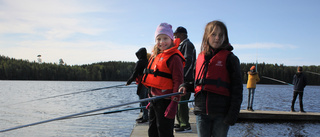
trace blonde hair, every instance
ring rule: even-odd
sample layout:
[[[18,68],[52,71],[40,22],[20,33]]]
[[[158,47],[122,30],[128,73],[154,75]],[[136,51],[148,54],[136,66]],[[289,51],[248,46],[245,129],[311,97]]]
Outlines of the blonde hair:
[[[207,55],[211,53],[209,41],[209,37],[212,35],[213,31],[216,26],[220,27],[220,28],[222,32],[225,36],[225,38],[221,46],[221,48],[225,48],[229,43],[228,34],[226,26],[223,22],[219,21],[212,21],[210,22],[206,25],[201,46],[201,52],[204,52],[205,55]]]
[[[155,44],[155,46],[153,48],[152,53],[153,51],[152,57],[154,58],[159,54],[161,53],[160,49],[159,49],[157,44]],[[168,49],[172,48],[173,46],[174,48],[174,43],[172,39],[171,42],[172,40],[171,45]]]

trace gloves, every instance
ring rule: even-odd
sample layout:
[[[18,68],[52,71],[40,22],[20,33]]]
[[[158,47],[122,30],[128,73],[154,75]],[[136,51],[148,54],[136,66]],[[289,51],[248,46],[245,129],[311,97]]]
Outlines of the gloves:
[[[166,110],[164,114],[165,117],[169,119],[174,119],[177,111],[178,104],[179,103],[175,101],[171,101]]]

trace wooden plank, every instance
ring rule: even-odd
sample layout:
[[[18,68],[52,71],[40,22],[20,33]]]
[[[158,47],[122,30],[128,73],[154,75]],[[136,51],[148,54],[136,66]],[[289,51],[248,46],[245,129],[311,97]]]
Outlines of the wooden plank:
[[[255,121],[260,120],[268,122],[277,122],[284,121],[288,122],[293,121],[313,121],[320,122],[320,113],[310,112],[303,113],[299,112],[279,111],[266,111],[256,110],[254,111],[240,110],[239,118],[239,122],[248,120]],[[189,113],[190,120],[189,121],[191,125],[192,129],[192,133],[179,133],[175,132],[174,135],[176,137],[197,137],[196,123],[196,119],[192,109],[191,109]],[[137,124],[139,123],[136,124],[130,136],[131,137],[147,137],[148,135],[147,131],[149,126],[147,121],[147,123]]]
[[[253,111],[241,110],[239,116],[239,120],[267,120],[291,121],[320,121],[320,113],[310,112],[302,113],[304,112],[298,112],[280,111],[263,111],[257,110]]]

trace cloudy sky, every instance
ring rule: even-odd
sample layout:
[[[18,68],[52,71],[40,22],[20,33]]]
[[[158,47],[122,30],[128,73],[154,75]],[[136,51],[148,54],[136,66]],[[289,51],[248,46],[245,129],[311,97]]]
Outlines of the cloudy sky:
[[[318,43],[320,39],[320,1],[316,0],[303,1],[299,0],[241,0],[232,0],[224,1],[218,0],[196,1],[176,0],[178,1],[166,0],[157,1],[143,0],[138,1],[132,0],[0,0],[0,55],[32,61],[37,61],[37,55],[42,55],[42,61],[49,63],[58,63],[60,58],[69,65],[79,65],[107,61],[138,61],[134,53],[140,48],[145,46],[150,53],[154,43],[154,31],[161,22],[171,23],[174,29],[179,26],[184,26],[188,31],[189,38],[194,44],[199,52],[205,25],[210,21],[219,20],[227,24],[230,42],[234,47],[234,52],[239,58],[241,63],[263,62],[273,64],[283,64],[288,66],[307,65],[320,65],[319,55],[320,47]]]

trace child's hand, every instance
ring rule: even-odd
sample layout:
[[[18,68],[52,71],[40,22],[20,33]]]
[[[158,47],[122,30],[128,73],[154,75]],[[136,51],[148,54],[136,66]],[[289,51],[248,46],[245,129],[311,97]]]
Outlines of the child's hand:
[[[185,96],[187,92],[186,88],[184,87],[180,87],[178,91],[178,92],[182,92],[184,94],[181,94],[181,96]]]

